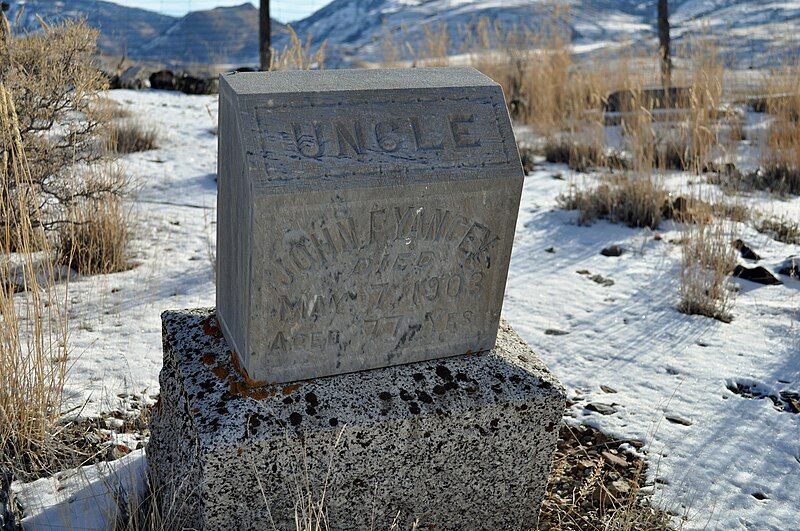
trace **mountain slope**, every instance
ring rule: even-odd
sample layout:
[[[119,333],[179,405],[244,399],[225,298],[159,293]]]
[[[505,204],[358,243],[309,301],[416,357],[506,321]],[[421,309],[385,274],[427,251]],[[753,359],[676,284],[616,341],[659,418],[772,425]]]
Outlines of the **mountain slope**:
[[[138,57],[168,63],[178,60],[184,63],[200,63],[241,65],[258,63],[258,9],[249,3],[232,7],[220,7],[209,10],[192,12],[179,19],[160,36],[148,42],[143,43],[136,51]],[[273,19],[273,32],[280,32],[284,26]]]
[[[463,28],[485,18],[506,28],[517,26],[536,28],[551,12],[551,0],[336,0],[310,16],[293,25],[300,35],[312,34],[316,42],[327,41],[333,63],[357,60],[381,60],[381,41],[387,32],[416,46],[424,42],[424,26],[438,28],[442,23],[447,25],[452,51],[459,51],[464,40]],[[649,35],[653,26],[647,18],[650,5],[626,0],[573,0],[562,3],[569,8],[569,23],[575,41],[579,43],[625,40],[636,36]]]
[[[37,13],[50,22],[85,16],[90,25],[101,29],[99,47],[106,55],[124,55],[135,60],[157,61],[178,68],[200,63],[213,63],[233,66],[254,65],[258,63],[257,10],[252,4],[194,12],[178,18],[98,0],[19,0],[12,3],[11,19],[15,17],[21,5],[25,6],[20,26],[24,30],[38,30]],[[450,44],[449,54],[464,51],[464,28],[484,18],[505,28],[520,26],[533,29],[542,24],[547,24],[554,0],[335,0],[308,17],[291,25],[304,40],[310,35],[316,47],[327,41],[326,66],[335,67],[382,61],[384,36],[391,35],[397,49],[405,59],[425,55],[425,27],[437,30],[446,24]],[[793,58],[800,48],[800,0],[672,0],[670,4],[674,43],[679,46],[695,35],[720,37],[720,51],[744,66],[763,66]],[[569,12],[568,23],[574,44],[597,48],[614,43],[628,43],[632,46],[655,42],[656,2],[643,0],[555,0]],[[285,26],[273,20],[273,46],[280,50],[289,43]]]
[[[39,29],[39,23],[36,19],[36,14],[49,23],[54,23],[69,19],[85,18],[89,25],[100,30],[98,45],[102,53],[110,55],[129,55],[141,44],[161,34],[175,21],[173,17],[142,9],[127,7],[100,0],[26,0],[12,2],[9,18],[13,22],[20,12],[18,31],[34,31]]]

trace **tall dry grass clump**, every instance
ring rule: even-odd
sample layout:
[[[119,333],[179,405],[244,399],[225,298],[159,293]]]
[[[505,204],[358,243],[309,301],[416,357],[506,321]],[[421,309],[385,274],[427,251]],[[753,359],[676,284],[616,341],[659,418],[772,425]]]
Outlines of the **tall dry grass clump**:
[[[755,176],[754,184],[759,188],[782,194],[800,194],[800,65],[791,65],[773,72],[768,83],[768,90],[771,95],[767,100],[766,110],[771,116],[771,121],[767,131],[766,143],[761,154],[761,171]]]
[[[558,4],[550,4],[531,9],[536,27],[520,25],[509,28],[482,18],[476,25],[462,29],[463,39],[473,66],[498,82],[503,88],[512,118],[531,127],[544,141],[544,155],[549,162],[565,162],[573,169],[582,171],[592,166],[599,166],[606,163],[606,156],[602,109],[607,94],[609,77],[602,61],[594,65],[576,63],[572,57],[571,44],[570,15],[568,7]]]
[[[712,41],[704,41],[696,46],[692,59],[689,111],[687,126],[688,141],[685,168],[697,174],[702,173],[712,160],[715,148],[719,145],[719,122],[723,115],[724,73],[725,69],[719,55],[719,50]]]
[[[700,315],[710,317],[727,323],[732,320],[731,310],[734,302],[735,292],[730,284],[730,276],[736,265],[736,251],[731,242],[736,238],[731,223],[717,221],[688,225],[684,229],[681,266],[679,311],[691,315]]]
[[[269,70],[299,70],[320,69],[324,68],[325,57],[326,53],[326,44],[324,41],[314,52],[312,37],[308,36],[305,43],[302,40],[291,26],[287,26],[287,30],[290,38],[289,44],[282,50],[274,50],[271,57]]]
[[[579,211],[579,224],[586,224],[596,219],[605,219],[617,223],[623,223],[633,227],[648,227],[654,229],[658,227],[664,217],[669,215],[670,197],[663,185],[650,177],[627,173],[609,176],[596,186],[584,188],[571,185],[566,193],[558,197],[558,203],[561,208]]]
[[[121,155],[152,150],[157,148],[158,138],[157,130],[152,126],[148,126],[140,120],[127,118],[122,120],[114,120],[108,123],[106,127],[107,134],[106,147],[111,153]]]
[[[13,476],[24,479],[36,477],[50,470],[61,452],[56,441],[55,424],[61,412],[61,396],[66,372],[68,324],[61,297],[66,295],[66,286],[63,291],[55,286],[52,265],[47,262],[43,268],[34,262],[34,250],[50,251],[46,240],[41,240],[37,229],[38,217],[35,207],[40,200],[27,159],[14,102],[5,85],[0,82],[0,137],[3,149],[0,164],[0,215],[5,222],[2,235],[2,258],[0,262],[0,278],[11,278],[11,263],[16,258],[21,263],[23,292],[15,294],[12,285],[4,282],[0,287],[0,467],[10,471]],[[34,205],[34,210],[18,208],[20,203]]]
[[[72,202],[67,211],[67,222],[58,227],[58,261],[82,275],[105,274],[126,270],[130,267],[127,252],[130,235],[129,211],[124,207],[122,199],[129,186],[125,174],[116,166],[109,165],[88,170],[84,178],[100,182],[91,184],[92,188],[116,191],[112,193],[103,193],[81,197]]]

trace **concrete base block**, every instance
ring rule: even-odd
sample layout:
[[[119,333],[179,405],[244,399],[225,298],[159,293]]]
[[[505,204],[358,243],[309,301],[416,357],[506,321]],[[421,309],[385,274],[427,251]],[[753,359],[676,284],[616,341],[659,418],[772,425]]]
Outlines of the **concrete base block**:
[[[150,422],[152,435],[147,450],[151,476],[166,504],[173,505],[176,525],[206,529],[295,529],[295,521],[324,499],[324,518],[330,530],[388,529],[394,522],[403,530],[417,520],[420,529],[534,529],[548,477],[565,400],[564,388],[509,326],[502,322],[495,347],[492,351],[286,384],[258,386],[244,374],[221,334],[212,309],[164,312],[163,317],[164,366],[160,377],[161,397]]]

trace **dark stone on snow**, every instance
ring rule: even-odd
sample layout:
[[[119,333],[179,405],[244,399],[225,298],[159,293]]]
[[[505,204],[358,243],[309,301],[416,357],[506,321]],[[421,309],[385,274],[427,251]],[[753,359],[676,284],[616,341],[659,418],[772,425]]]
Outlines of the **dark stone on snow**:
[[[214,94],[218,93],[218,86],[216,78],[200,78],[184,73],[176,80],[176,89],[187,94],[199,95]]]
[[[175,90],[177,86],[176,83],[176,78],[173,72],[169,70],[162,70],[157,72],[152,73],[149,77],[151,88],[163,90]]]
[[[759,266],[752,268],[748,268],[741,265],[737,265],[732,276],[756,283],[766,285],[779,285],[783,283],[776,278],[773,274],[763,267]]]
[[[605,415],[610,415],[616,413],[617,409],[610,405],[599,403],[593,403],[586,404],[585,409],[590,411],[599,413]]]
[[[792,256],[787,259],[780,267],[778,274],[790,277],[794,279],[800,279],[800,258]]]
[[[671,214],[681,213],[685,213],[688,209],[688,203],[687,199],[682,196],[677,196],[673,201],[671,207]]]
[[[614,244],[602,249],[600,254],[607,257],[617,257],[623,255],[623,250],[620,245]]]
[[[738,250],[743,258],[749,260],[757,261],[761,259],[760,255],[759,255],[741,239],[734,240],[734,247]]]
[[[177,90],[189,94],[198,95],[218,93],[218,81],[214,78],[203,78],[197,77],[184,73],[177,75],[169,70],[161,70],[150,75],[149,79],[151,88],[165,90]]]

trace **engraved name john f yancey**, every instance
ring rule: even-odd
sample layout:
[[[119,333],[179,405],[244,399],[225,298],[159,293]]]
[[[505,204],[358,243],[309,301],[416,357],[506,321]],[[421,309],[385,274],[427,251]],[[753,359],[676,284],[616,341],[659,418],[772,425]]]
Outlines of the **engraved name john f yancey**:
[[[223,76],[220,118],[220,153],[218,318],[251,376],[258,379],[287,381],[391,365],[492,348],[495,339],[523,176],[499,86],[471,69],[419,70],[414,73],[398,71],[351,71]]]

